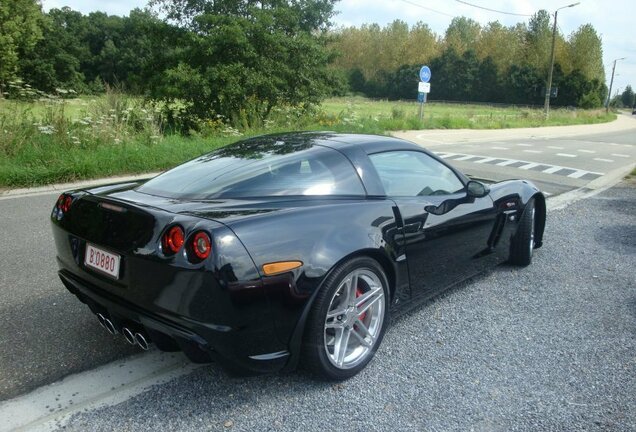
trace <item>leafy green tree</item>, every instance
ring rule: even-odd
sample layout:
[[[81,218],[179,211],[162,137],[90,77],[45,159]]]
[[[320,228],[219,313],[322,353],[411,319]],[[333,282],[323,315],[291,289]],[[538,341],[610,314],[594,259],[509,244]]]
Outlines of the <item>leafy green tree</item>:
[[[635,96],[633,91],[631,85],[627,85],[621,96],[621,100],[624,106],[629,107],[633,107],[635,104]]]
[[[579,70],[587,80],[591,80],[595,78],[604,81],[605,77],[603,62],[603,54],[601,38],[591,24],[586,24],[579,27],[578,30],[571,34],[567,45],[570,64],[573,70]]]
[[[506,102],[518,104],[537,104],[541,102],[543,95],[542,90],[545,85],[544,79],[535,68],[527,65],[524,66],[512,65],[507,73],[504,82],[507,98]]]
[[[479,63],[475,76],[475,81],[473,84],[473,92],[471,100],[475,101],[490,102],[500,102],[505,100],[500,78],[496,64],[492,57],[489,56]]]
[[[33,49],[42,36],[40,24],[43,16],[39,2],[35,0],[3,0],[0,4],[0,95],[4,85],[18,77],[19,61],[25,54]]]
[[[333,12],[333,0],[315,0],[291,1],[275,0],[255,2],[227,0],[221,1],[192,0],[187,2],[156,2],[166,10],[168,19],[177,20],[181,27],[189,30],[179,42],[184,48],[177,65],[164,72],[166,85],[158,89],[156,96],[166,100],[180,99],[186,101],[188,112],[199,119],[206,119],[218,114],[228,117],[236,124],[249,125],[266,118],[273,108],[282,104],[304,107],[317,103],[330,92],[329,85],[334,78],[327,66],[329,53],[325,46],[325,39],[320,36],[321,30],[326,29]]]
[[[474,49],[480,39],[481,29],[480,24],[473,20],[465,17],[454,17],[445,33],[445,39],[446,47],[453,49],[459,54],[461,54],[470,49]]]

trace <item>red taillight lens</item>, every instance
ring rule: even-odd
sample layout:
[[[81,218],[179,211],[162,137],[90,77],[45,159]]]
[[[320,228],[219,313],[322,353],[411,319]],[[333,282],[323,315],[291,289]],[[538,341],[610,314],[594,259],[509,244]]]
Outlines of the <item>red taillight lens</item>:
[[[71,206],[73,200],[71,196],[66,194],[63,194],[58,197],[57,204],[56,204],[58,208],[59,209],[64,213],[68,212]]]
[[[168,255],[171,255],[176,253],[180,250],[184,243],[184,233],[183,229],[179,226],[173,226],[163,235],[162,242],[163,252]]]
[[[191,240],[190,249],[194,255],[189,260],[198,262],[203,260],[209,257],[211,250],[211,240],[208,234],[202,231],[194,233]]]

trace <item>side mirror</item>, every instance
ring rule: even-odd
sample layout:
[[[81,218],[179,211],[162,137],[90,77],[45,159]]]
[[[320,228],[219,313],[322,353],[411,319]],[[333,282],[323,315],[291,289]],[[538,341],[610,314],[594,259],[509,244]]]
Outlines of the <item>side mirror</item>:
[[[475,180],[470,180],[467,184],[466,188],[468,196],[478,198],[485,197],[491,191],[487,186],[480,182]]]

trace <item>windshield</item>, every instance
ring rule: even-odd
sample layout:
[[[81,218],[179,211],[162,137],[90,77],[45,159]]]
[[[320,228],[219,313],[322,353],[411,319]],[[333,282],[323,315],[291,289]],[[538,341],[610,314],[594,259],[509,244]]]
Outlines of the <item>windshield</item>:
[[[366,195],[361,181],[348,159],[340,153],[332,149],[318,146],[272,146],[271,144],[260,146],[253,139],[235,144],[202,156],[166,172],[150,180],[138,188],[139,192],[171,198],[210,199],[287,196],[300,196]]]

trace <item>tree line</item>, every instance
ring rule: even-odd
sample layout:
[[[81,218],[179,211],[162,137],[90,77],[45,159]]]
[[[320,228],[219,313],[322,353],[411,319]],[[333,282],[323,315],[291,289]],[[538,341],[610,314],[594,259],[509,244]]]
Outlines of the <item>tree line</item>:
[[[550,59],[552,32],[549,13],[541,9],[528,22],[506,27],[495,21],[483,26],[469,18],[459,17],[453,19],[443,36],[436,35],[427,24],[420,22],[410,27],[405,22],[397,20],[384,27],[375,24],[337,29],[332,47],[340,54],[333,64],[347,74],[349,86],[352,90],[369,96],[396,99],[411,99],[416,96],[419,66],[427,64],[432,70],[430,99],[443,100],[495,102],[517,104],[542,104],[544,97]],[[566,38],[558,31],[555,40],[555,58],[553,82],[557,95],[551,102],[556,105],[590,108],[601,106],[607,95],[602,57],[602,41],[592,24],[584,24]]]
[[[508,27],[494,21],[485,26],[465,17],[454,18],[443,36],[437,35],[423,21],[411,27],[400,20],[383,27],[376,24],[334,29],[331,24],[336,0],[151,0],[148,9],[135,9],[123,17],[96,12],[85,15],[66,7],[43,12],[38,0],[10,0],[0,3],[0,90],[3,97],[14,97],[19,82],[49,93],[100,93],[107,86],[119,86],[127,92],[161,102],[172,110],[168,117],[199,120],[219,117],[247,123],[261,121],[275,108],[282,105],[308,109],[327,96],[350,92],[391,99],[415,99],[419,66],[427,63],[432,69],[431,98],[441,100],[496,102],[519,104],[540,104],[543,99],[552,36],[549,13],[541,10],[527,22]],[[557,33],[553,86],[558,87],[554,105],[586,107],[600,106],[606,97],[601,40],[592,25],[586,24],[566,37]]]

